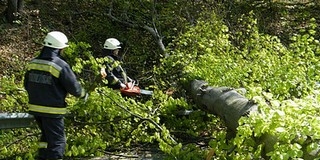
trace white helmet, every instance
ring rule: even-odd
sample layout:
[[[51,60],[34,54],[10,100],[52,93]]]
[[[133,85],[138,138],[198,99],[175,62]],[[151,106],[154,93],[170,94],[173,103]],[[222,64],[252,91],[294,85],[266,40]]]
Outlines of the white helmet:
[[[117,39],[113,38],[110,38],[106,39],[106,40],[104,44],[104,49],[106,49],[113,50],[121,48],[120,43]]]
[[[45,46],[53,48],[62,49],[69,46],[68,43],[68,39],[64,33],[57,31],[51,31],[53,32],[49,32],[45,38],[43,44]]]

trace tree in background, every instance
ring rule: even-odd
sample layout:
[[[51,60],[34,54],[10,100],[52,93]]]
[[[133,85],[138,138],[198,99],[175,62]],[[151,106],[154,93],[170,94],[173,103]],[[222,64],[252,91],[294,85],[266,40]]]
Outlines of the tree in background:
[[[7,0],[7,8],[5,12],[6,18],[8,22],[13,23],[17,20],[23,9],[23,0]]]

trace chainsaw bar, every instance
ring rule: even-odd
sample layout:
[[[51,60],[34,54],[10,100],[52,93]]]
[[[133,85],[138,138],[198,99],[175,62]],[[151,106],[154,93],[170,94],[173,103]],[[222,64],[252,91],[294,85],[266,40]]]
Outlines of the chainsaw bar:
[[[140,94],[147,95],[152,95],[153,93],[153,91],[146,90],[142,89],[140,89]]]
[[[120,90],[123,95],[131,96],[142,95],[152,95],[153,93],[153,91],[146,90],[142,89],[136,85],[135,86],[135,81],[131,82],[130,82],[126,84],[126,88],[121,88]]]

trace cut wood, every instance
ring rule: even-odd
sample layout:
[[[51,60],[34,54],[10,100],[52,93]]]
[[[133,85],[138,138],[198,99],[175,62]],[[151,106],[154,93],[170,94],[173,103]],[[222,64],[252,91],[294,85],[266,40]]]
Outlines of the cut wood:
[[[235,132],[238,125],[238,120],[243,116],[250,114],[250,112],[257,111],[258,107],[253,101],[248,99],[239,93],[235,89],[228,87],[214,87],[208,86],[208,83],[202,80],[193,80],[191,84],[191,96],[200,107],[201,105],[201,109],[209,113],[214,114],[221,118],[225,123],[228,129]]]

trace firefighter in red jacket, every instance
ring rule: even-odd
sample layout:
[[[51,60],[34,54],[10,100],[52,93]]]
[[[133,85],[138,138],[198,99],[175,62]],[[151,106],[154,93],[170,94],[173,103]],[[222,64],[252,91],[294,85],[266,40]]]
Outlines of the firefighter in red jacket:
[[[27,70],[24,81],[24,86],[28,93],[29,103],[29,113],[34,116],[41,131],[41,135],[39,145],[39,149],[38,160],[53,160],[62,159],[65,149],[66,141],[64,127],[64,120],[63,118],[67,111],[65,99],[68,93],[77,97],[87,99],[88,95],[77,80],[75,75],[68,64],[62,59],[61,54],[64,48],[68,46],[68,40],[65,34],[58,31],[53,31],[48,33],[44,40],[43,44],[44,46],[39,56],[30,61],[27,65]]]

